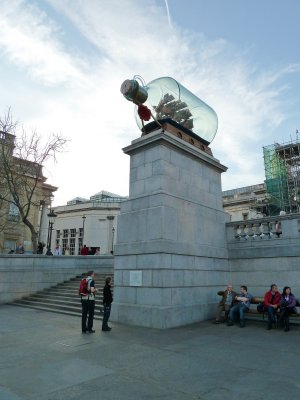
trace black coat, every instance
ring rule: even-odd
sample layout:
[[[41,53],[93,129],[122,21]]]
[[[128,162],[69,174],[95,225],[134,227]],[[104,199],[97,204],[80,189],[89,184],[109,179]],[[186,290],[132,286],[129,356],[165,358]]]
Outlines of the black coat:
[[[103,304],[105,305],[109,305],[113,302],[113,298],[110,285],[106,284],[104,287],[103,292]]]

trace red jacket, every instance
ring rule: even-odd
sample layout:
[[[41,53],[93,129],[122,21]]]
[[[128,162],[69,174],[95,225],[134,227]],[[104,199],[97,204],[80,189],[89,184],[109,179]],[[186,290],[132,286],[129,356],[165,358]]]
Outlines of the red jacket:
[[[88,255],[89,250],[88,247],[84,246],[84,248],[83,246],[80,252],[81,255]]]
[[[271,304],[276,305],[279,305],[281,300],[281,295],[278,291],[276,292],[272,303],[271,303],[272,297],[272,293],[270,289],[269,291],[265,293],[264,298],[264,306],[270,306]]]

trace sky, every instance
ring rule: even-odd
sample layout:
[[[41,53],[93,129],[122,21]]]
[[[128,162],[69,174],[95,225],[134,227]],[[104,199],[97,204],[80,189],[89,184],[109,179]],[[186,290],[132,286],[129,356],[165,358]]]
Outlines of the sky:
[[[218,115],[218,131],[210,146],[216,159],[229,168],[222,176],[222,189],[227,190],[264,182],[263,146],[297,140],[296,130],[300,128],[300,71],[299,32],[300,2],[296,0],[40,0],[0,0],[0,114],[4,115],[10,106],[14,119],[28,132],[36,131],[46,140],[54,132],[68,139],[64,152],[58,155],[56,163],[48,162],[43,172],[48,178],[47,183],[58,187],[53,205],[63,205],[77,196],[87,198],[103,189],[127,197],[129,190],[129,157],[121,150],[141,135],[134,118],[134,105],[126,100],[119,91],[124,80],[140,74],[146,83],[163,76],[171,76],[212,107]]]

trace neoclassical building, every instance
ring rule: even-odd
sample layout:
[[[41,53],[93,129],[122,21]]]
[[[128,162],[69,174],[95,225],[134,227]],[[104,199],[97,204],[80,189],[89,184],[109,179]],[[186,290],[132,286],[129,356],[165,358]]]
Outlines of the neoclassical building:
[[[24,204],[30,200],[30,204],[27,219],[31,222],[37,235],[37,241],[46,242],[48,221],[47,212],[53,194],[58,188],[46,183],[47,178],[42,174],[42,166],[31,161],[14,156],[14,151],[15,135],[0,131],[0,162],[1,168],[5,169],[4,162],[8,168],[8,172],[4,173],[3,169],[0,174],[1,179],[0,194],[0,254],[6,254],[10,252],[14,252],[18,243],[22,244],[26,253],[31,253],[33,249],[31,232],[27,226],[22,221],[19,209],[14,202],[12,194],[8,189],[8,184],[13,181],[16,186],[16,192],[20,198],[20,203]],[[10,178],[6,177],[10,174]]]
[[[53,210],[56,215],[53,227],[51,248],[54,249],[57,245],[61,246],[63,255],[67,247],[69,247],[70,255],[78,255],[83,245],[86,245],[90,250],[90,254],[93,254],[97,248],[100,248],[100,254],[112,254],[117,226],[117,216],[119,215],[121,203],[126,198],[103,190],[93,195],[88,199],[77,197],[67,202],[67,205],[55,207]]]
[[[268,211],[269,203],[265,183],[263,183],[225,191],[222,192],[223,200],[223,206],[224,210],[230,215],[230,219],[232,222],[237,221],[243,221],[251,219],[261,218],[269,214],[269,209]]]

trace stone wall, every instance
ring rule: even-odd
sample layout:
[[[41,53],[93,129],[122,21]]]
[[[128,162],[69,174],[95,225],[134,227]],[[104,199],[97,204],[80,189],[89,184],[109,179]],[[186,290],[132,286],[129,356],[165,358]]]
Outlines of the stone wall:
[[[7,303],[60,283],[70,279],[90,270],[94,270],[96,275],[98,272],[111,274],[113,271],[113,256],[71,256],[51,257],[35,255],[5,255],[0,257],[0,303]]]
[[[244,221],[226,224],[230,271],[235,288],[242,284],[247,285],[250,293],[259,296],[263,295],[270,287],[271,283],[276,283],[281,291],[284,286],[291,286],[293,292],[300,300],[300,214],[289,215]]]

